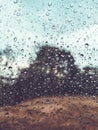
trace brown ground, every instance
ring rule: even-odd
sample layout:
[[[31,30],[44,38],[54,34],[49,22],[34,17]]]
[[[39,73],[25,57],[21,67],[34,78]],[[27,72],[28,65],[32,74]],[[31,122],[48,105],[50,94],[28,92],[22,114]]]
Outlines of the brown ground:
[[[98,105],[92,97],[83,97],[79,96],[75,97],[69,96],[65,96],[63,97],[57,97],[39,98],[35,99],[21,103],[15,106],[9,107],[1,107],[0,110],[0,130],[98,130]]]

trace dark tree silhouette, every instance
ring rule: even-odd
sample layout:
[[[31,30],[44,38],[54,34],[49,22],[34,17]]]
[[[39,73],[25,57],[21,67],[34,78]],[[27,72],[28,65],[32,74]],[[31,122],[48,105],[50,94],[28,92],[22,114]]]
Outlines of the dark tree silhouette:
[[[23,69],[17,81],[16,86],[17,86],[19,90],[19,94],[20,100],[21,101],[35,97],[42,96],[58,95],[63,94],[64,94],[66,90],[66,93],[69,86],[70,86],[70,82],[69,81],[78,71],[77,67],[74,64],[74,59],[70,53],[63,50],[59,50],[59,49],[54,47],[44,46],[45,47],[41,47],[39,53],[38,51],[37,57],[33,64],[32,63],[28,69]],[[62,87],[66,85],[66,87]],[[19,97],[17,100],[19,101]]]
[[[82,73],[74,63],[75,61],[73,57],[70,52],[64,50],[60,50],[57,48],[48,46],[44,46],[42,47],[41,47],[39,52],[37,53],[37,57],[35,61],[27,68],[22,70],[18,78],[14,84],[10,85],[9,84],[7,85],[3,84],[1,87],[2,95],[1,94],[2,100],[1,105],[6,105],[8,104],[13,105],[22,101],[30,99],[37,97],[46,96],[58,95],[71,94],[87,94],[91,95],[96,94],[96,90],[98,83],[98,73],[95,74],[95,70],[93,68],[94,74],[90,73],[90,68],[84,68],[84,72]]]
[[[98,69],[96,68],[90,67],[88,66],[84,68],[84,73],[82,73],[82,85],[84,89],[85,92],[89,94],[91,94],[98,95],[97,91],[98,91],[97,89],[98,85]]]
[[[62,71],[62,68],[64,72],[64,69],[69,73],[72,75],[74,75],[75,72],[76,74],[78,70],[77,68],[74,64],[74,62],[75,62],[73,57],[69,51],[67,52],[64,50],[58,50],[60,49],[53,47],[45,46],[41,48],[37,55],[37,59],[36,59],[40,64],[40,65],[44,66],[44,67],[48,65],[50,68],[51,69],[55,68],[57,65],[57,69],[60,69],[60,67]]]

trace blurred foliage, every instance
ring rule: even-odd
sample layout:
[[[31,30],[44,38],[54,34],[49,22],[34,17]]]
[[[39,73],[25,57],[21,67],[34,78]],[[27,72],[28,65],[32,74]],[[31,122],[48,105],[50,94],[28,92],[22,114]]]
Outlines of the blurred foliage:
[[[58,48],[54,47],[47,46],[43,46],[37,54],[37,58],[36,59],[29,67],[22,70],[18,78],[17,79],[13,79],[7,78],[9,79],[4,79],[5,81],[7,80],[11,81],[8,83],[9,82],[6,83],[2,82],[3,78],[4,77],[1,77],[0,84],[0,96],[1,100],[0,105],[6,105],[8,104],[13,105],[25,100],[31,99],[37,97],[45,96],[60,95],[70,94],[71,95],[96,95],[98,91],[97,89],[98,83],[98,69],[96,68],[92,68],[88,66],[84,68],[84,71],[82,71],[75,65],[75,61],[73,57],[70,52],[63,50],[59,50]],[[15,82],[10,82],[15,80]]]

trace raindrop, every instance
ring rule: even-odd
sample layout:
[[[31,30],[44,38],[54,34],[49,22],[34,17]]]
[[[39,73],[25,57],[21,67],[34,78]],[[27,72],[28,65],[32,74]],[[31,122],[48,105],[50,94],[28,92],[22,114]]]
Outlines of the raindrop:
[[[91,15],[87,15],[88,20],[90,17],[91,19]]]
[[[47,12],[46,15],[47,16],[51,15]]]
[[[83,25],[86,25],[86,21],[83,21]]]
[[[77,10],[73,10],[74,13],[77,13]]]
[[[10,71],[12,68],[12,66],[9,66]]]
[[[73,20],[71,19],[66,20],[69,22],[70,22]]]
[[[13,41],[14,40],[15,43],[17,41],[17,37],[14,37]]]
[[[14,4],[17,4],[18,2],[18,0],[14,0]]]
[[[86,49],[89,45],[88,43],[85,43],[85,44]]]
[[[88,58],[91,59],[91,57]]]
[[[52,29],[55,29],[55,25],[54,26],[53,24]]]
[[[84,55],[80,53],[79,54],[82,58]]]
[[[52,6],[52,2],[48,2],[48,6]]]
[[[31,37],[28,37],[29,42],[31,39]]]
[[[71,9],[73,6],[71,3],[70,5]]]
[[[20,16],[20,13],[18,12],[16,12],[16,16]]]
[[[24,52],[24,49],[21,49],[21,52]]]
[[[48,20],[51,21],[52,19],[51,15],[50,17],[49,15]]]

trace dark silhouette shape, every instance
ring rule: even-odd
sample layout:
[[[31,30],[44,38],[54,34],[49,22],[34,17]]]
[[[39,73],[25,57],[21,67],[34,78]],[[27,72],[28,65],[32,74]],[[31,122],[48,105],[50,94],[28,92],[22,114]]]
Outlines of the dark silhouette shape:
[[[10,105],[14,105],[20,102],[37,97],[46,96],[58,95],[71,94],[87,94],[92,95],[96,94],[96,90],[98,83],[98,73],[94,74],[90,74],[89,72],[90,68],[84,68],[85,71],[82,73],[74,63],[75,61],[73,57],[70,52],[64,50],[60,50],[57,48],[48,46],[45,46],[41,47],[39,52],[37,53],[37,57],[33,64],[30,65],[30,67],[22,70],[21,73],[15,83],[11,85],[8,84],[8,85],[3,84],[3,86],[1,86],[1,97],[2,97],[1,101],[2,101],[0,105],[5,105],[9,104]],[[96,71],[94,70],[93,70],[94,72]]]

